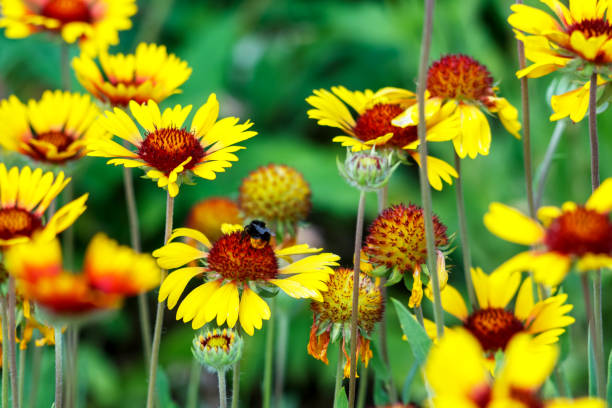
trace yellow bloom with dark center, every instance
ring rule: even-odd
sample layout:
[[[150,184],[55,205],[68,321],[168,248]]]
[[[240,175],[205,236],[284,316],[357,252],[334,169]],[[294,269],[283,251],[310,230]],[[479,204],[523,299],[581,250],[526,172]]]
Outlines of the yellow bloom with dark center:
[[[129,143],[134,150],[123,147],[121,144],[109,139],[98,139],[91,142],[89,156],[112,158],[106,163],[128,167],[140,167],[144,169],[147,177],[157,181],[158,187],[166,189],[173,198],[178,194],[180,184],[185,180],[189,181],[192,175],[211,180],[216,179],[216,173],[225,171],[238,157],[233,153],[244,148],[235,144],[255,136],[256,132],[247,130],[253,125],[250,121],[238,125],[239,118],[229,117],[218,120],[219,105],[215,94],[211,94],[205,104],[195,113],[190,128],[183,128],[184,121],[192,109],[191,105],[184,107],[177,105],[173,108],[168,108],[162,113],[157,104],[153,101],[140,105],[132,100],[129,104],[131,113],[144,130],[143,136],[133,120],[122,110],[117,108],[100,118],[100,123],[110,133]]]
[[[605,401],[593,398],[582,398],[574,399],[558,398],[546,400],[540,396],[540,391],[544,383],[553,371],[558,355],[558,350],[555,346],[544,345],[532,340],[529,335],[523,334],[518,335],[510,341],[499,372],[494,379],[490,376],[489,363],[477,339],[464,329],[447,332],[437,345],[432,346],[424,368],[425,378],[433,394],[431,404],[437,408],[495,408],[504,407],[527,408],[605,408]]]
[[[448,312],[462,321],[462,327],[468,330],[478,341],[485,352],[491,357],[499,350],[505,351],[511,339],[521,333],[528,333],[535,336],[534,341],[543,344],[556,343],[560,335],[565,332],[565,327],[574,323],[575,319],[567,314],[573,309],[573,305],[566,303],[568,294],[559,294],[540,301],[534,300],[533,283],[530,277],[522,280],[520,273],[508,273],[504,271],[495,271],[488,276],[479,268],[474,268],[470,271],[479,306],[470,313],[462,296],[457,289],[448,284],[441,292],[442,307]],[[430,336],[435,337],[435,324],[427,320],[426,325]],[[514,298],[514,310],[507,309]],[[427,296],[432,299],[431,293]]]
[[[459,157],[464,158],[468,156],[474,159],[478,154],[488,155],[491,142],[491,131],[486,114],[496,114],[507,131],[519,139],[521,126],[518,120],[518,110],[504,98],[497,96],[492,77],[486,67],[474,59],[468,56],[458,54],[444,56],[430,66],[427,76],[427,91],[429,92],[432,108],[451,106],[456,107],[452,113],[458,116],[459,123],[459,130],[452,139],[456,151]],[[417,106],[413,105],[394,121],[394,124],[404,126],[416,126],[418,122],[418,111]]]
[[[0,101],[0,145],[10,151],[14,151],[28,156],[34,160],[54,164],[63,164],[80,158],[85,155],[87,143],[94,139],[105,136],[105,132],[95,122],[101,112],[88,95],[82,95],[77,93],[58,91],[45,91],[39,101],[30,100],[26,106],[14,95],[5,100]]]
[[[113,106],[127,107],[131,100],[141,104],[151,100],[159,103],[173,94],[180,92],[178,88],[188,79],[192,71],[185,62],[174,55],[167,52],[166,47],[162,45],[140,43],[137,47],[135,53],[125,55],[121,53],[110,55],[105,51],[98,56],[99,66],[91,56],[84,54],[73,59],[72,64],[77,78],[84,88],[103,103],[107,103]]]
[[[310,187],[300,172],[286,165],[269,164],[253,171],[243,180],[239,190],[239,206],[246,219],[259,219],[264,220],[274,228],[281,236],[277,237],[278,242],[282,241],[284,233],[295,236],[297,223],[306,219],[311,209],[311,192]]]
[[[217,241],[223,234],[220,227],[224,224],[243,224],[243,219],[240,213],[240,209],[235,201],[222,197],[213,197],[201,201],[195,204],[191,209],[187,218],[186,225],[189,228],[195,229],[203,233],[213,243]]]
[[[346,268],[338,268],[327,283],[328,290],[323,293],[322,300],[310,302],[313,313],[313,323],[307,348],[310,355],[328,364],[327,353],[328,344],[337,341],[338,337],[342,336],[342,347],[346,361],[344,368],[344,376],[348,378],[350,371],[350,361],[346,350],[350,348],[350,338],[343,336],[350,328],[352,310],[353,270]],[[370,342],[369,337],[376,323],[382,321],[384,310],[384,301],[381,290],[364,272],[360,272],[359,291],[358,329],[357,343],[358,357],[367,366],[372,354],[369,346]]]
[[[64,41],[68,43],[78,42],[81,49],[89,54],[93,54],[107,49],[109,45],[116,45],[119,41],[118,32],[132,28],[131,18],[137,11],[136,0],[39,0],[35,1],[21,0],[0,0],[0,27],[5,27],[5,34],[7,38],[23,38],[38,32],[46,32],[60,34]]]
[[[364,91],[351,91],[341,86],[331,88],[331,92],[324,89],[315,90],[306,100],[314,108],[307,111],[309,118],[316,119],[319,125],[340,128],[346,135],[334,137],[333,141],[348,147],[353,151],[369,150],[375,147],[379,149],[391,149],[409,154],[420,166],[420,160],[417,149],[418,143],[417,126],[404,124],[396,126],[391,122],[407,108],[416,106],[416,98],[414,93],[400,88],[384,88],[374,92],[368,89]],[[454,103],[442,104],[428,100],[426,111],[427,141],[445,141],[453,139],[459,131],[459,125],[456,116],[451,114],[455,108]],[[442,180],[452,185],[452,177],[457,177],[456,169],[442,160],[428,155],[428,178],[433,188],[442,190]],[[353,109],[357,116],[353,116],[349,108]]]
[[[45,221],[43,215],[51,203],[61,192],[70,181],[70,178],[65,178],[63,172],[59,172],[56,178],[52,172],[44,173],[39,167],[33,171],[27,166],[20,169],[16,167],[7,170],[4,163],[0,163],[0,248],[27,242],[35,233],[40,232],[47,236],[53,237],[68,228],[86,209],[85,203],[88,193],[59,208],[51,218]]]
[[[277,287],[292,297],[322,300],[321,293],[328,289],[326,283],[333,272],[330,266],[336,266],[339,257],[331,253],[320,253],[321,249],[311,248],[304,244],[275,249],[264,239],[250,234],[251,229],[225,224],[223,228],[223,236],[213,244],[201,232],[187,228],[179,228],[174,230],[167,244],[153,253],[160,267],[167,269],[179,268],[168,275],[161,285],[158,300],[162,302],[167,300],[169,310],[176,306],[189,281],[197,276],[205,281],[192,291],[181,301],[176,314],[177,320],[192,321],[192,328],[197,329],[215,318],[218,327],[225,323],[231,328],[239,321],[244,331],[250,335],[262,327],[262,320],[270,319],[270,307],[256,292],[260,290],[270,291]],[[201,250],[181,242],[173,242],[180,237],[195,239],[201,246]],[[296,255],[309,255],[280,267],[281,259],[289,260]],[[204,265],[193,267],[182,267],[197,259]]]
[[[535,246],[535,248],[521,253],[507,261],[499,268],[511,271],[533,271],[535,280],[549,286],[557,286],[562,282],[574,261],[579,272],[612,267],[612,225],[609,214],[612,209],[612,178],[608,178],[592,194],[584,206],[568,201],[560,208],[552,206],[541,207],[537,213],[541,223],[524,215],[517,210],[499,203],[492,203],[484,217],[485,226],[494,234],[508,241],[524,245]]]

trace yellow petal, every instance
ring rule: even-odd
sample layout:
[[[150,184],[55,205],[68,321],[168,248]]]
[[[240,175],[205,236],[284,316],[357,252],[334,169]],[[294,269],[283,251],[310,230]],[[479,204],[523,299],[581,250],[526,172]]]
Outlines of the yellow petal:
[[[591,196],[586,203],[586,208],[602,213],[609,213],[612,209],[612,178],[608,178],[602,182],[600,186],[593,192]]]
[[[521,213],[517,210],[500,203],[492,203],[489,207],[489,211],[484,217],[484,223],[489,231],[503,239],[512,242],[525,245],[533,245],[541,242],[544,237],[545,233],[544,229],[535,221]]]
[[[247,286],[244,286],[240,303],[239,317],[241,326],[247,334],[252,336],[254,333],[254,329],[261,329],[262,325],[262,319],[266,320],[270,319],[271,314],[269,306],[266,302]]]
[[[562,212],[560,208],[553,206],[543,206],[538,209],[537,214],[538,219],[539,219],[544,227],[548,227],[552,222],[555,219],[560,216]]]

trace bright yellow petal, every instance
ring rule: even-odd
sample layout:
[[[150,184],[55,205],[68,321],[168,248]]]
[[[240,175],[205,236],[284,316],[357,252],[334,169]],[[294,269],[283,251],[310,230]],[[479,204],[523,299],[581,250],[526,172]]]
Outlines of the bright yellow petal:
[[[158,301],[161,302],[168,298],[168,309],[172,310],[178,301],[189,281],[197,275],[203,273],[206,269],[199,267],[188,267],[184,268],[178,269],[168,275],[161,285],[158,296]]]
[[[221,283],[219,280],[214,280],[206,283],[199,286],[193,290],[186,296],[177,309],[176,318],[177,320],[182,319],[185,323],[195,318],[199,311],[203,310],[205,305],[209,301],[212,294],[220,287]],[[195,329],[200,327],[194,327]]]
[[[191,238],[197,241],[206,247],[209,248],[212,246],[208,238],[200,231],[194,229],[188,228],[178,228],[174,229],[167,242],[169,242],[178,237],[186,237]]]
[[[159,266],[165,269],[170,269],[179,267],[199,258],[205,257],[206,253],[195,248],[187,244],[178,242],[172,242],[152,252],[152,255],[157,258],[157,262]]]
[[[239,317],[241,326],[247,334],[252,336],[254,333],[254,329],[261,329],[262,325],[262,320],[269,320],[271,315],[270,309],[267,303],[253,291],[245,285],[242,293],[242,297],[240,303]]]
[[[553,206],[543,206],[538,209],[537,214],[538,219],[539,219],[543,226],[547,228],[551,224],[553,220],[560,216],[562,212],[560,208]]]
[[[543,283],[547,286],[552,287],[559,286],[569,271],[571,263],[571,258],[568,256],[551,252],[546,252],[548,253],[539,254],[535,257],[532,263],[532,269],[534,273],[534,280],[539,283]]]
[[[579,258],[576,267],[580,272],[584,272],[596,270],[603,268],[612,269],[612,257],[606,255],[590,254],[586,254]]]
[[[525,245],[535,245],[543,240],[545,233],[544,229],[535,221],[515,209],[500,203],[492,203],[489,207],[489,211],[484,217],[484,223],[489,231],[503,239],[512,242]]]
[[[592,194],[588,200],[585,205],[587,209],[594,210],[601,213],[609,213],[612,209],[612,178],[608,178],[601,183],[601,184]]]

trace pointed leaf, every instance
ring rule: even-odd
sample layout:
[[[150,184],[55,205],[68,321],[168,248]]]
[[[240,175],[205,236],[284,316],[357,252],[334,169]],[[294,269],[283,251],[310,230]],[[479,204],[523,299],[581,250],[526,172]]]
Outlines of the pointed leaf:
[[[406,335],[416,361],[421,367],[425,362],[426,358],[432,343],[425,330],[402,303],[395,299],[391,298],[397,313],[403,333]]]

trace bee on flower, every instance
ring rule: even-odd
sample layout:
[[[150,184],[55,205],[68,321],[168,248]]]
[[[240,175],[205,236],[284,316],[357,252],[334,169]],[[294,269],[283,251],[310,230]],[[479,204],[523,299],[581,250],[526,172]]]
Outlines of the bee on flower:
[[[333,272],[331,266],[337,266],[338,256],[331,253],[320,253],[322,249],[312,248],[304,244],[275,249],[270,243],[271,234],[263,222],[255,220],[245,227],[226,224],[222,226],[223,236],[213,243],[201,232],[187,228],[179,228],[174,230],[165,246],[153,252],[160,267],[167,269],[176,269],[168,275],[161,285],[158,299],[159,303],[167,300],[168,309],[172,309],[176,306],[188,283],[194,278],[200,278],[203,283],[188,293],[180,303],[176,313],[176,320],[192,321],[192,328],[197,329],[216,318],[217,327],[225,323],[232,329],[238,321],[245,332],[250,335],[262,327],[262,320],[268,320],[271,315],[269,306],[258,293],[274,294],[277,287],[291,297],[322,300],[322,293],[328,289],[326,283]],[[199,243],[200,249],[174,240],[180,237],[192,238]],[[195,260],[201,261],[201,266],[184,266]],[[308,255],[292,263],[291,257],[297,255]]]

